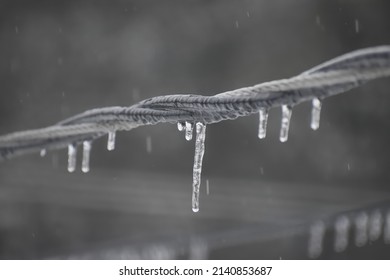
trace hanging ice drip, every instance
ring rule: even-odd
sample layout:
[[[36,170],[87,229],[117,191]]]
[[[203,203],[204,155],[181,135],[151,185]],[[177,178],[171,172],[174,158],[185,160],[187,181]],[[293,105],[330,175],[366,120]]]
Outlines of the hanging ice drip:
[[[259,126],[258,135],[259,139],[263,139],[266,137],[266,133],[268,117],[268,109],[266,108],[261,108],[259,112]]]
[[[76,168],[77,150],[77,146],[75,144],[72,144],[68,145],[68,172],[74,172]]]
[[[193,212],[199,212],[199,192],[201,181],[202,164],[205,147],[206,126],[202,123],[198,122],[196,125],[196,131],[195,150],[193,170],[193,181],[192,204],[192,208]]]
[[[90,153],[92,145],[92,142],[90,141],[84,141],[83,144],[83,150],[82,167],[82,172],[86,173],[89,172],[90,168]]]
[[[205,145],[206,125],[198,121],[195,125],[196,134],[195,143],[195,150],[193,170],[192,198],[192,208],[193,212],[199,212],[199,199],[201,179],[202,165],[203,157],[205,149]],[[181,122],[176,123],[179,131],[185,131],[185,139],[188,141],[192,140],[193,132],[193,123],[186,121],[185,123]]]
[[[185,122],[185,139],[188,141],[192,140],[193,132],[193,123],[187,122]]]
[[[320,122],[320,116],[322,104],[322,102],[320,99],[316,98],[315,97],[312,101],[311,121],[311,129],[316,130],[319,128]]]
[[[292,112],[292,107],[289,105],[282,105],[282,115],[281,124],[280,137],[279,137],[281,142],[286,142],[288,139],[288,135],[290,123]]]
[[[115,149],[116,133],[115,131],[111,131],[108,133],[107,150],[111,151]]]

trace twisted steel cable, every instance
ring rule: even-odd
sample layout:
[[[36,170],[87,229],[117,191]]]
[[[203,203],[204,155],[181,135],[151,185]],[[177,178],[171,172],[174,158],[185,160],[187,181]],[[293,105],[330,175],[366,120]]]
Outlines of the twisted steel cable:
[[[32,152],[37,152],[43,149],[56,149],[65,147],[71,144],[77,145],[85,141],[90,141],[117,130],[130,130],[139,126],[168,122],[172,123],[183,122],[208,124],[260,112],[265,112],[272,107],[285,106],[289,108],[299,103],[309,100],[321,100],[329,96],[341,93],[374,79],[390,75],[390,46],[381,46],[359,50],[346,54],[322,64],[292,78],[273,81],[222,93],[212,96],[206,96],[187,94],[160,96],[148,99],[128,107],[109,107],[90,110],[45,128],[18,132],[0,136],[0,161],[14,156]]]
[[[202,159],[204,154],[206,125],[224,120],[233,119],[255,113],[259,113],[259,138],[265,138],[269,108],[282,106],[282,120],[280,134],[280,141],[287,141],[290,120],[293,106],[304,101],[313,100],[311,128],[318,130],[322,100],[327,97],[347,91],[373,79],[390,76],[390,46],[379,46],[355,51],[331,60],[291,78],[273,81],[222,93],[212,96],[206,96],[187,94],[160,96],[144,100],[129,107],[112,107],[93,109],[59,122],[55,125],[40,129],[22,131],[0,136],[0,161],[11,157],[28,153],[41,151],[41,155],[45,154],[47,149],[58,149],[68,146],[68,172],[74,172],[76,165],[76,154],[78,145],[83,144],[82,172],[89,172],[89,157],[92,141],[108,133],[108,149],[113,150],[115,142],[115,130],[130,130],[139,126],[156,124],[166,122],[177,123],[179,130],[185,130],[185,138],[191,141],[194,124],[196,124],[195,153],[193,171],[192,211],[197,212],[199,208],[199,189],[201,181]]]
[[[63,148],[70,144],[78,144],[84,141],[98,138],[111,131],[122,130],[130,130],[139,126],[168,122],[199,122],[208,124],[251,114],[274,107],[285,105],[290,106],[315,98],[321,100],[329,96],[344,92],[360,85],[370,80],[390,75],[390,46],[381,46],[355,51],[324,63],[292,78],[273,81],[222,93],[212,96],[204,96],[187,94],[162,96],[151,98],[140,102],[130,107],[112,107],[93,109],[65,120],[55,125],[45,128],[18,132],[0,136],[0,160],[31,152],[35,152],[45,149],[52,149]]]

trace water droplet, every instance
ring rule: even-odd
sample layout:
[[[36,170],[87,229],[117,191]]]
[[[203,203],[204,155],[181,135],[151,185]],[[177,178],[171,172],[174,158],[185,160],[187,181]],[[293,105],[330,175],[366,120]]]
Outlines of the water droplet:
[[[321,221],[316,221],[310,228],[310,233],[308,249],[308,254],[310,258],[316,258],[320,256],[323,250],[323,242],[326,230],[325,222]]]
[[[290,123],[292,112],[292,107],[289,105],[282,105],[282,118],[281,122],[280,139],[281,142],[286,142],[288,139],[288,135]]]
[[[360,29],[359,26],[359,22],[356,18],[355,20],[355,32],[358,33],[359,33]]]
[[[367,233],[368,225],[368,215],[364,212],[362,212],[358,214],[355,219],[355,245],[359,247],[363,246],[367,243],[368,237]]]
[[[69,144],[71,145],[68,145],[68,172],[74,172],[76,168],[76,166],[77,146],[73,144]]]
[[[42,149],[40,152],[40,156],[43,157],[45,156],[47,152],[46,149]]]
[[[379,210],[375,210],[370,216],[369,223],[369,232],[368,230],[369,239],[370,241],[374,241],[378,239],[379,239],[380,235],[381,235],[383,222],[382,214]]]
[[[312,101],[311,121],[311,129],[316,130],[319,128],[320,122],[320,116],[322,104],[322,102],[320,99],[316,98],[315,97]]]
[[[209,195],[209,181],[207,178],[206,183],[206,194]]]
[[[198,122],[196,125],[196,131],[195,150],[193,170],[193,177],[192,208],[192,212],[199,212],[199,190],[201,182],[202,162],[205,149],[205,145],[206,127],[203,123]]]
[[[193,132],[193,124],[189,122],[185,122],[185,139],[188,141],[192,140]]]
[[[90,153],[92,145],[91,141],[84,141],[83,144],[83,149],[82,166],[82,172],[86,173],[90,171]]]
[[[179,122],[177,123],[177,127],[179,131],[183,131],[185,128],[185,123]]]
[[[111,151],[115,149],[115,145],[116,133],[115,131],[111,131],[108,133],[108,137],[107,148],[110,152]]]
[[[344,215],[336,219],[335,226],[335,237],[334,250],[337,252],[341,252],[345,250],[347,248],[348,244],[350,221],[348,217]]]
[[[321,19],[319,15],[316,15],[316,24],[320,26],[321,26]]]
[[[268,109],[264,108],[261,108],[259,112],[259,126],[258,135],[259,139],[264,139],[266,136],[266,132],[268,116]]]
[[[263,175],[264,175],[264,168],[262,167],[260,167],[260,174]]]
[[[151,154],[152,152],[152,140],[151,136],[147,136],[146,139],[146,150],[148,154]]]

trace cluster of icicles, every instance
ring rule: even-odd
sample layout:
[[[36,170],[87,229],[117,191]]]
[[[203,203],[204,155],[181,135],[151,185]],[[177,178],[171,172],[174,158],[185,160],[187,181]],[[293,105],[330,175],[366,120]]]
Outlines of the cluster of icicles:
[[[195,150],[193,170],[192,199],[192,208],[193,212],[199,212],[199,203],[202,163],[205,147],[206,125],[198,121],[195,125],[196,134],[195,145]],[[286,142],[288,138],[288,134],[292,112],[292,105],[281,105],[282,113],[280,134],[279,138],[281,142]],[[311,124],[311,128],[316,131],[319,128],[320,116],[322,101],[315,97],[312,101]],[[92,141],[87,140],[83,142],[83,152],[81,168],[82,172],[87,173],[90,169],[90,154],[92,146]],[[268,108],[261,108],[259,111],[259,124],[258,135],[259,139],[264,139],[266,136],[266,131],[268,116]],[[76,144],[68,144],[68,171],[73,173],[76,169],[77,147]],[[194,123],[189,122],[178,122],[177,125],[179,131],[184,131],[186,140],[191,142],[193,135]],[[115,149],[115,139],[116,135],[115,131],[110,131],[108,135],[107,149],[111,151]],[[45,156],[47,150],[43,149],[41,152],[41,156]]]

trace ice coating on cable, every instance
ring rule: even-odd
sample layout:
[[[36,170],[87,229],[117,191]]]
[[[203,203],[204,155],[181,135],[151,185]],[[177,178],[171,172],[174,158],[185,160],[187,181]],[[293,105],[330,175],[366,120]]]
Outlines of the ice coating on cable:
[[[82,166],[82,172],[86,173],[89,172],[90,168],[90,153],[92,145],[91,141],[84,141],[83,144],[83,149]]]
[[[192,140],[193,132],[193,124],[189,122],[185,122],[185,139],[188,141]]]
[[[76,168],[76,166],[77,146],[75,144],[72,144],[68,145],[68,172],[74,172]]]
[[[259,139],[264,139],[266,136],[266,132],[268,116],[268,109],[266,108],[261,108],[259,111],[259,126],[258,135]]]
[[[320,122],[320,116],[322,104],[322,102],[320,99],[316,98],[315,97],[312,101],[311,121],[311,129],[316,130],[319,128]]]
[[[192,204],[192,212],[199,212],[199,190],[201,182],[202,162],[205,149],[206,124],[200,123],[199,121],[196,125],[196,131],[195,150],[193,170],[193,181]]]
[[[282,118],[281,122],[280,139],[281,142],[286,142],[288,139],[288,135],[290,123],[290,121],[292,113],[292,107],[289,105],[282,105]]]
[[[115,149],[115,145],[116,133],[115,131],[111,131],[108,133],[107,150],[111,151]]]

